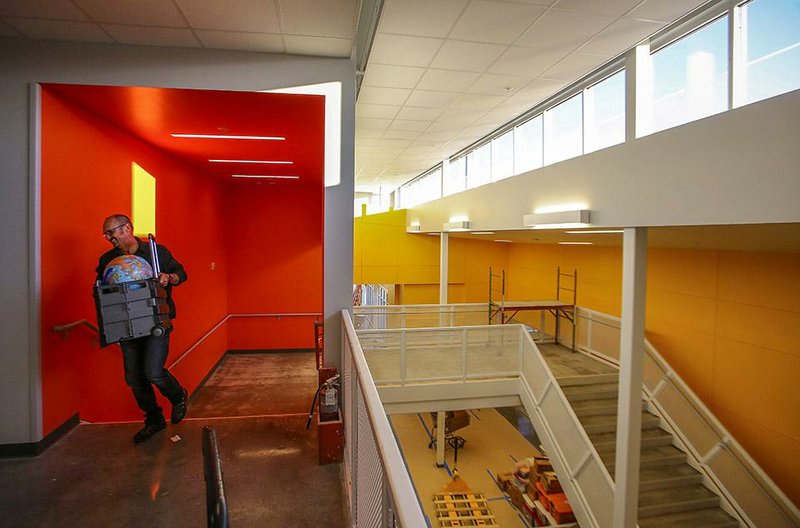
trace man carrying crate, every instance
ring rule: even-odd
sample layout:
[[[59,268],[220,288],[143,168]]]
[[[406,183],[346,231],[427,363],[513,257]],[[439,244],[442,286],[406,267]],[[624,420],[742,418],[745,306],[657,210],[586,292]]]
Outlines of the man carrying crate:
[[[119,342],[123,352],[125,380],[130,387],[139,407],[145,414],[145,423],[143,428],[135,434],[133,441],[138,444],[145,441],[167,426],[161,408],[157,403],[153,385],[172,403],[171,422],[176,425],[186,416],[188,392],[165,367],[169,346],[170,325],[161,336],[147,335],[133,339],[126,339]],[[150,248],[148,244],[134,236],[132,223],[126,215],[116,214],[105,219],[102,234],[114,247],[101,256],[96,270],[98,281],[102,281],[106,266],[115,258],[125,255],[135,255],[151,261]],[[188,277],[183,267],[163,245],[158,245],[156,252],[160,270],[157,279],[166,292],[170,320],[175,318],[175,305],[171,296],[172,288],[186,281]]]

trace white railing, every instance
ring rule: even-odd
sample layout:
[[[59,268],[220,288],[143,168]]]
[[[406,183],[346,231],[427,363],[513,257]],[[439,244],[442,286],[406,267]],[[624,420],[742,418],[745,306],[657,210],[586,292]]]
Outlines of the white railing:
[[[486,303],[440,304],[415,305],[361,306],[353,308],[353,321],[356,329],[416,328],[420,327],[429,328],[458,326],[485,325],[488,321],[488,305]]]
[[[359,330],[357,335],[375,383],[381,385],[417,386],[423,384],[442,384],[453,394],[461,386],[474,387],[483,380],[516,378],[519,382],[508,395],[520,398],[555,468],[563,479],[562,484],[566,489],[581,526],[590,527],[605,527],[611,524],[614,486],[610,476],[540,352],[523,325],[505,325],[428,328],[406,328]]]
[[[343,403],[345,438],[344,465],[352,526],[369,528],[401,526],[407,528],[417,528],[427,526],[427,522],[381,402],[348,311],[342,310],[343,368]]]
[[[647,396],[687,448],[695,463],[718,488],[728,503],[727,507],[737,513],[751,527],[787,528],[800,526],[800,512],[741,446],[653,347],[650,342],[645,340],[644,385]],[[591,310],[578,307],[576,311],[578,323],[578,346],[580,350],[615,364],[619,363],[620,319]]]

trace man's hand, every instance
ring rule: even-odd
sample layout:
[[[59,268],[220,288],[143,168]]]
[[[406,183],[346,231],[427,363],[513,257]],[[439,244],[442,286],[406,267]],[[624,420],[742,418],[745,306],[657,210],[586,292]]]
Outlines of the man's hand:
[[[164,273],[160,273],[158,277],[159,282],[162,287],[166,287],[169,283],[171,281],[171,277],[170,274]]]

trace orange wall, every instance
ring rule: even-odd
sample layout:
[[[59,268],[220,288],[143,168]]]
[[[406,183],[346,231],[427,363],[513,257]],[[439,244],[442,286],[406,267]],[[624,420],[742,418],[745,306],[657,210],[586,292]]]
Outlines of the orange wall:
[[[229,314],[321,313],[323,308],[323,245],[323,190],[320,186],[259,185],[254,182],[235,182],[227,189],[225,223],[230,226],[225,235],[228,260]],[[231,318],[229,322],[229,349],[314,348],[314,315],[305,317]]]
[[[139,420],[141,415],[123,379],[121,353],[116,345],[98,349],[96,337],[86,328],[74,329],[66,339],[52,331],[52,327],[85,318],[95,323],[95,310],[91,292],[98,256],[111,247],[100,235],[103,218],[117,212],[128,213],[131,208],[131,161],[137,162],[157,179],[157,236],[186,267],[190,281],[174,290],[178,314],[172,336],[169,364],[226,315],[227,295],[224,272],[226,255],[222,243],[221,206],[217,198],[222,186],[209,178],[198,177],[198,169],[187,166],[50,94],[46,88],[42,92],[42,219],[40,227],[42,246],[42,300],[41,362],[44,434],[48,433],[77,412],[88,421]],[[175,372],[189,389],[193,389],[217,360],[225,342],[215,352],[197,351],[181,363]],[[217,272],[210,271],[211,260],[217,263]]]

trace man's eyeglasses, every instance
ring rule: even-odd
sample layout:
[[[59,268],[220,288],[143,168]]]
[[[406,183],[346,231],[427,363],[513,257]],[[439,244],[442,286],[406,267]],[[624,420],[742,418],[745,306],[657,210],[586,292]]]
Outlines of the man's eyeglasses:
[[[126,225],[126,223],[123,223],[111,228],[104,231],[103,232],[102,236],[107,238],[112,236],[115,232],[118,229]]]

